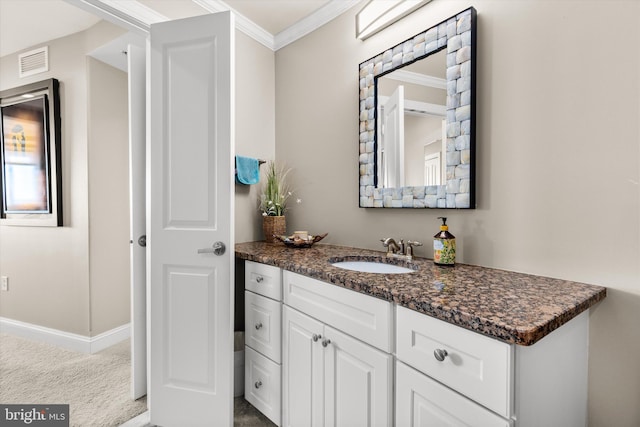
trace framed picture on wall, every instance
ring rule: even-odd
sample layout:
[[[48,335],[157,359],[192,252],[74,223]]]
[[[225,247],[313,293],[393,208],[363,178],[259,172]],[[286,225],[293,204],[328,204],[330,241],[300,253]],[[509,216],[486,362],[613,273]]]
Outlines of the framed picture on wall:
[[[60,137],[59,83],[55,78],[7,90],[0,92],[0,180],[2,195],[0,203],[0,225],[43,226],[62,226],[62,207]]]

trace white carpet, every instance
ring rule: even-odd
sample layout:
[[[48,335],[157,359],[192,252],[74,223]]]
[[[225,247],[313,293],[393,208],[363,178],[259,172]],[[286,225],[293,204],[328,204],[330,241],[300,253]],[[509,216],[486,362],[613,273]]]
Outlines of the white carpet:
[[[98,353],[92,355],[79,353],[5,334],[0,334],[0,404],[70,404],[70,425],[80,427],[117,426],[146,411],[146,397],[133,402],[130,396],[130,340],[124,341]]]

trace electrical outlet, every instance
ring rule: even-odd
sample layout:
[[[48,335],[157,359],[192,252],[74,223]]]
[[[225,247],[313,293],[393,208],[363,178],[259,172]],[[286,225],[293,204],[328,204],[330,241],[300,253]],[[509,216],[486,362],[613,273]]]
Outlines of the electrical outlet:
[[[8,277],[6,276],[2,276],[0,279],[0,290],[3,291],[8,291]]]

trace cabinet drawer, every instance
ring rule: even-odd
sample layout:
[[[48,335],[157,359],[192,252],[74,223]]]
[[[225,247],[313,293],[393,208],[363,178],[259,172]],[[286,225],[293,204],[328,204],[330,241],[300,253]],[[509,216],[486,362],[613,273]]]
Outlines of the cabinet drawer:
[[[435,381],[400,362],[396,362],[396,426],[411,427],[448,425],[449,426],[507,427],[513,425],[510,420],[504,419],[485,408],[453,391]]]
[[[507,418],[511,417],[513,410],[513,350],[512,346],[403,307],[397,307],[397,358],[402,361]],[[436,350],[444,350],[447,354],[441,362],[434,355]]]
[[[281,363],[281,303],[245,290],[245,343],[253,349],[263,354],[277,363]]]
[[[281,424],[281,366],[246,346],[245,351],[245,399],[277,425]]]
[[[276,300],[281,301],[282,299],[282,276],[280,268],[250,261],[245,261],[245,289]]]
[[[390,302],[376,298],[288,271],[283,271],[284,299],[286,304],[323,322],[359,339],[388,353],[392,353],[392,306]]]

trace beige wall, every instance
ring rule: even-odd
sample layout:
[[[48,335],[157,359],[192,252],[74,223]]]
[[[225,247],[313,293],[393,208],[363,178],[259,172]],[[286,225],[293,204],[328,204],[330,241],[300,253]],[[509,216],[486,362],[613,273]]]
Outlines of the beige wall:
[[[275,97],[275,60],[273,51],[265,47],[240,31],[236,31],[236,154],[267,160],[272,160],[275,156],[275,113],[274,109]],[[248,186],[235,184],[235,239],[237,243],[262,239],[262,219],[258,212],[260,184]]]
[[[101,22],[87,31],[71,36],[51,41],[49,45],[50,71],[19,80],[17,73],[17,53],[0,58],[0,90],[19,86],[53,77],[60,81],[61,114],[62,118],[62,162],[64,227],[32,227],[0,226],[0,274],[8,276],[10,281],[10,291],[0,293],[0,316],[29,323],[87,336],[92,336],[90,320],[89,223],[88,127],[87,100],[88,84],[85,54],[100,45],[122,33],[120,29]]]
[[[88,123],[89,227],[90,324],[92,336],[128,323],[130,318],[130,259],[129,180],[128,99],[128,84],[127,73],[87,56],[88,100]]]
[[[324,242],[382,250],[378,239],[389,236],[422,241],[426,245],[416,251],[419,256],[432,257],[431,241],[439,226],[436,216],[448,215],[451,232],[457,236],[460,262],[604,285],[609,288],[608,298],[591,310],[589,408],[590,426],[640,426],[640,256],[639,151],[640,129],[640,1],[463,1],[434,1],[365,42],[354,39],[354,16],[358,7],[276,53],[276,157],[295,168],[292,178],[303,203],[293,208],[288,216],[289,229],[307,229],[313,232],[330,232]],[[478,10],[477,131],[477,209],[467,211],[358,209],[358,63],[472,5]]]

